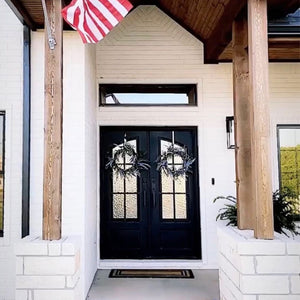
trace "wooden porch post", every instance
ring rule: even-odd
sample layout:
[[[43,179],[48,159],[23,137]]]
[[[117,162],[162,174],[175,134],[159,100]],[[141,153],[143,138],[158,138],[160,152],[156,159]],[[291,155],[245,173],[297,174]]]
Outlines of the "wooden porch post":
[[[268,52],[267,14],[267,0],[248,0],[248,21],[249,57],[250,93],[250,100],[253,107],[253,123],[252,146],[253,151],[252,160],[252,168],[253,186],[255,201],[255,216],[256,214],[254,233],[256,238],[267,239],[273,239],[274,235],[273,216],[272,193],[271,155],[270,146],[270,123],[269,98]]]
[[[246,13],[241,13],[233,23],[232,33],[233,53],[233,87],[235,134],[235,142],[236,186],[238,217],[238,225],[239,229],[254,229],[255,219],[255,206],[252,185],[252,165],[251,158],[252,154],[251,143],[251,133],[253,126],[249,93],[249,77],[248,46],[247,20]]]
[[[45,25],[45,101],[44,105],[45,109],[44,138],[44,173],[43,196],[43,240],[57,240],[61,238],[61,213],[62,191],[62,46],[62,23],[61,11],[62,7],[61,0],[47,0],[47,8],[51,32],[56,42],[56,46],[52,51],[49,47],[47,30]]]

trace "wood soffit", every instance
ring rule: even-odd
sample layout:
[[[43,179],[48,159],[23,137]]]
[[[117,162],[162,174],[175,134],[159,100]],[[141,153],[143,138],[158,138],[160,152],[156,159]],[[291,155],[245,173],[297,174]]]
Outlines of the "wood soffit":
[[[148,0],[129,0],[135,7],[142,5],[155,5],[168,15],[192,34],[204,43],[205,51],[205,63],[216,63],[220,61],[227,61],[231,60],[231,49],[230,45],[231,39],[232,22],[236,17],[246,6],[247,0]],[[5,0],[14,11],[17,16],[23,23],[28,25],[33,30],[39,29],[44,27],[44,21],[41,0]],[[270,40],[269,46],[270,60],[285,61],[300,61],[299,37],[288,41],[282,40],[278,41],[275,39]],[[299,6],[299,0],[268,0],[268,16],[274,18],[282,17],[289,13],[294,12]],[[72,0],[62,0],[64,6],[69,4]],[[71,29],[66,24],[64,29]]]

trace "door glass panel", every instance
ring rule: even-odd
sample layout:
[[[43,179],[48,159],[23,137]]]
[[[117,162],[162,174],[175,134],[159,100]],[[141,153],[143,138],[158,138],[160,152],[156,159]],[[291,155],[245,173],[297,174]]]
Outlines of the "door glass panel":
[[[113,209],[113,218],[116,219],[130,219],[137,218],[138,216],[137,187],[137,177],[133,176],[126,176],[125,178],[113,171],[112,175]],[[125,155],[125,157],[119,156],[118,159],[118,164],[120,168],[127,169],[132,166],[131,161],[131,155]],[[137,140],[131,140],[126,142],[131,144],[136,151],[137,144]],[[121,144],[114,147],[112,151],[112,155],[116,154],[114,153],[124,144]],[[125,212],[124,201],[126,198],[126,214]]]
[[[113,218],[116,219],[120,219],[124,218],[124,195],[122,194],[114,194],[113,197]]]
[[[113,192],[115,193],[119,193],[124,192],[124,179],[120,176],[114,171],[113,174]]]
[[[184,194],[176,194],[175,197],[175,218],[178,219],[185,219],[187,218],[186,211],[187,211],[186,206],[186,195]]]
[[[184,176],[180,176],[176,179],[175,184],[175,192],[178,193],[186,193],[186,178]]]
[[[137,217],[137,196],[134,194],[126,194],[126,218],[131,219],[136,219]]]
[[[137,193],[137,178],[133,176],[129,176],[131,177],[127,177],[125,178],[126,192],[129,193]]]
[[[186,180],[185,176],[180,176],[175,179],[171,175],[166,175],[162,169],[161,174],[161,183],[162,205],[162,219],[187,219],[186,191]],[[181,157],[177,155],[172,156],[168,157],[168,168],[179,170],[178,169],[182,168],[183,161]],[[161,155],[173,144],[170,141],[161,140]],[[185,149],[179,145],[175,143],[174,147],[183,150]],[[175,216],[174,213],[174,205],[175,207]]]
[[[173,193],[173,180],[171,176],[167,176],[164,171],[161,171],[161,183],[162,193]]]
[[[166,195],[162,195],[162,218],[165,219],[174,219],[174,208],[173,199],[173,195],[165,194]]]

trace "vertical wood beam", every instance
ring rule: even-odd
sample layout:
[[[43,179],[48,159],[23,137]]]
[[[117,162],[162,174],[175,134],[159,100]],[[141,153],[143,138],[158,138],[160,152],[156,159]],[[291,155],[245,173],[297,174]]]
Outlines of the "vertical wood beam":
[[[253,106],[253,123],[252,146],[253,152],[252,159],[254,192],[255,198],[255,212],[256,218],[254,232],[256,238],[267,239],[273,239],[274,235],[273,216],[272,193],[271,153],[270,148],[270,121],[269,98],[268,50],[267,19],[267,0],[248,0],[248,21],[249,57],[250,93],[251,102]]]
[[[233,87],[234,109],[235,137],[235,156],[236,178],[236,184],[238,228],[241,229],[254,229],[255,219],[255,205],[252,187],[251,136],[251,131],[253,127],[253,123],[251,111],[251,107],[249,93],[249,77],[248,46],[248,31],[246,13],[241,13],[233,23],[232,32],[233,58]]]
[[[45,99],[44,148],[44,174],[43,197],[43,239],[48,240],[57,240],[61,238],[61,225],[62,179],[62,78],[62,36],[63,24],[61,14],[62,5],[60,0],[47,0],[47,9],[51,31],[56,41],[56,45],[54,50],[50,50],[48,43],[48,36],[45,29]]]

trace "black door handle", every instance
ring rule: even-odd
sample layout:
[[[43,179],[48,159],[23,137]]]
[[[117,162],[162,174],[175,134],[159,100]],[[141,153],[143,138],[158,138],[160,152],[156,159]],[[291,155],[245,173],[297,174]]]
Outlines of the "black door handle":
[[[156,205],[156,187],[154,179],[152,179],[152,198],[153,206],[155,209]]]
[[[143,195],[143,206],[146,207],[147,203],[147,196],[146,187],[147,189],[146,181],[144,180],[142,181]]]

